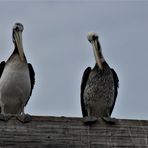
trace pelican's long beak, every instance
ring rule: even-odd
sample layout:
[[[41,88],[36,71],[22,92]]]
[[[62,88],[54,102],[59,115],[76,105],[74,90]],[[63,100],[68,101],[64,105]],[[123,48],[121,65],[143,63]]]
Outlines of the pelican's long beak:
[[[93,40],[95,41],[92,41],[92,44],[95,57],[96,61],[96,62],[101,70],[102,69],[103,69],[102,63],[100,55],[101,49],[100,48],[102,47],[98,47],[99,45],[98,41],[97,40]]]
[[[18,51],[21,61],[24,61],[24,57],[23,44],[22,37],[22,33],[23,32],[19,31],[14,30],[13,34],[14,32],[14,38]]]

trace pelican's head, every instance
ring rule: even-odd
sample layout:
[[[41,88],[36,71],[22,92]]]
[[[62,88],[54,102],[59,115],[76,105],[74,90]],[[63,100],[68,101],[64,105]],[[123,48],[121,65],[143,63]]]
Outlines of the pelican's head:
[[[94,54],[96,61],[96,62],[100,69],[103,69],[103,65],[102,64],[104,60],[101,50],[101,47],[98,39],[98,35],[92,32],[90,32],[87,34],[87,38],[90,43],[91,43],[93,48]]]
[[[98,35],[93,32],[89,32],[87,35],[87,38],[90,43],[95,42],[93,41],[98,40]]]
[[[24,28],[22,24],[20,23],[15,23],[13,27],[14,32],[15,30],[18,31],[23,32]]]
[[[15,48],[17,48],[20,58],[23,62],[24,58],[23,45],[22,37],[22,33],[24,29],[23,25],[20,23],[15,23],[15,25],[13,27],[13,34],[12,32],[13,40],[14,45],[15,43]]]

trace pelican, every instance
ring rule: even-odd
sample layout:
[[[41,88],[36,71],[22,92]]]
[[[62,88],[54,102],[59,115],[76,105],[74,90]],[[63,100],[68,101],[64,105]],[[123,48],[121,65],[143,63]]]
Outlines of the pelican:
[[[102,53],[101,46],[98,39],[98,35],[92,32],[89,32],[87,36],[88,41],[92,44],[95,59],[96,63],[94,67],[91,70],[91,67],[86,68],[82,77],[81,88],[81,95],[80,93],[81,99],[81,104],[82,114],[84,118],[85,116],[85,122],[93,122],[97,120],[97,118],[102,118],[106,121],[112,121],[110,117],[114,107],[118,91],[118,84],[119,82],[118,77],[115,71],[111,68],[109,66],[105,60]]]
[[[4,61],[0,63],[0,107],[1,111],[0,118],[1,120],[5,120],[9,119],[7,117],[14,115],[15,116],[21,121],[24,122],[28,120],[29,115],[24,113],[24,108],[26,105],[32,93],[32,90],[34,86],[35,80],[35,74],[32,66],[29,62],[28,64],[25,56],[23,48],[22,33],[24,28],[22,24],[20,23],[16,23],[13,27],[12,35],[14,46],[14,50],[13,52],[6,62]]]

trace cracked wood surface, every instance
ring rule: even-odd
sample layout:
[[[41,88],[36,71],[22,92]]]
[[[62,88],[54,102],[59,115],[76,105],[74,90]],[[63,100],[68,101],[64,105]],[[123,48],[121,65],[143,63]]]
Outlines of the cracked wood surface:
[[[144,148],[148,147],[148,121],[140,120],[136,120],[118,119],[114,124],[110,124],[106,123],[101,119],[100,119],[95,123],[91,125],[87,125],[83,123],[83,118],[61,117],[34,116],[32,116],[32,121],[26,123],[22,123],[14,118],[8,121],[0,121],[0,147],[22,147],[45,148],[43,147],[52,148],[118,148],[122,147],[129,148]]]

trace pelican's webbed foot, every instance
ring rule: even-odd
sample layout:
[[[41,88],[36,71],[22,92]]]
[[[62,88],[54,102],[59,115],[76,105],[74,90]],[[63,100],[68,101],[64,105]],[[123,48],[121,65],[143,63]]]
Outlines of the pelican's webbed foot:
[[[97,120],[97,118],[93,116],[90,116],[82,118],[84,119],[84,123],[88,124],[95,123]]]
[[[12,116],[11,114],[0,114],[0,120],[4,121],[8,121]]]
[[[20,114],[15,117],[20,121],[24,123],[29,122],[30,122],[32,118],[31,117],[29,114]]]
[[[113,124],[118,120],[116,118],[106,117],[102,117],[103,120],[107,123]]]

